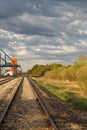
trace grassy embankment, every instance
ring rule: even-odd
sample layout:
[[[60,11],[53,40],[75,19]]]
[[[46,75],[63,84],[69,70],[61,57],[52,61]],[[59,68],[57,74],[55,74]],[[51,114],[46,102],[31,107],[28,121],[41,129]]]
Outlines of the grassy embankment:
[[[81,90],[83,89],[74,82],[62,81],[61,82],[57,80],[49,79],[48,77],[48,79],[44,77],[41,78],[34,78],[34,80],[35,80],[41,85],[44,87],[51,93],[58,97],[67,102],[76,108],[80,109],[81,110],[87,110],[87,96],[84,90],[85,89]]]

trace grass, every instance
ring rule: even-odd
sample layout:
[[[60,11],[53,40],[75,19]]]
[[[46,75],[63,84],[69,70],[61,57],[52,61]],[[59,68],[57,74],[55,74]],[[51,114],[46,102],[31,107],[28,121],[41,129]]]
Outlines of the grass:
[[[81,110],[87,110],[87,97],[83,95],[81,97],[80,91],[82,91],[78,88],[76,86],[76,91],[74,87],[72,88],[73,87],[69,85],[65,85],[65,87],[62,83],[61,85],[59,84],[60,85],[56,84],[55,86],[55,83],[50,83],[45,81],[47,80],[44,81],[37,78],[34,78],[34,80],[35,80],[41,85],[46,88],[49,92],[65,101],[69,103],[76,108],[80,109]],[[78,94],[78,89],[80,90]]]

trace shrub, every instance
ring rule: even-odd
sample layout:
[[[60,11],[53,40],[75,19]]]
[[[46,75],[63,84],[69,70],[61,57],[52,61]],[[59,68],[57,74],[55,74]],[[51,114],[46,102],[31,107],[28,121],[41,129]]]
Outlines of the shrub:
[[[87,89],[87,65],[86,65],[82,67],[77,71],[77,74],[76,72],[77,78],[78,80],[80,85],[84,85]]]

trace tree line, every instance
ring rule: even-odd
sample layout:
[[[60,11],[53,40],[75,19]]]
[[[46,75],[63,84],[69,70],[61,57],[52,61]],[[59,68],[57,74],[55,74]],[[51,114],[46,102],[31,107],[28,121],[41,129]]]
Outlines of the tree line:
[[[87,56],[81,55],[80,55],[72,65],[67,65],[67,66],[65,65],[54,63],[47,65],[49,64],[45,65],[37,65],[39,64],[34,65],[32,69],[27,71],[27,73],[31,76],[47,76],[45,77],[54,79],[63,80],[76,81],[80,84],[78,85],[86,86],[87,89]]]

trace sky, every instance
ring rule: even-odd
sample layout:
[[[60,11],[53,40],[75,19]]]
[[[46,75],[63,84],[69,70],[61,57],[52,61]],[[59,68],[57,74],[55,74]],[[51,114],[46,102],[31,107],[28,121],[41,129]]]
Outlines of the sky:
[[[14,55],[18,60],[18,62],[22,67],[23,71],[27,71],[27,70],[32,68],[34,64],[49,64],[55,62],[61,64],[71,64],[76,60],[79,55],[87,55],[87,0],[0,0],[0,48],[1,48],[10,56]]]

